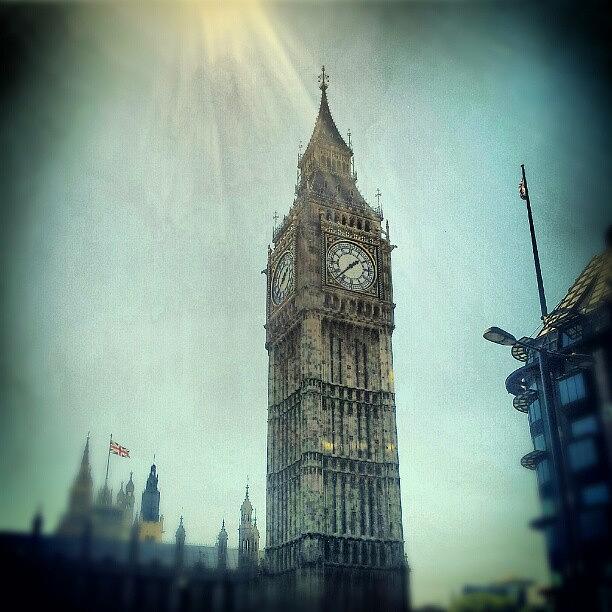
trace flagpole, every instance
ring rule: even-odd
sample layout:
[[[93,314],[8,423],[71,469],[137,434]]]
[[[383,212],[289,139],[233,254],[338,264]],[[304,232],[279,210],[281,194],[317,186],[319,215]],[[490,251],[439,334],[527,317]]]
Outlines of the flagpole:
[[[112,441],[112,435],[111,433],[109,444],[107,460],[106,472],[105,483],[105,487],[107,484],[110,458]]]
[[[530,230],[533,254],[538,288],[542,320],[548,314],[545,294],[538,250],[532,213],[529,196],[524,164],[521,164],[522,178],[525,194],[525,198],[527,207]]]

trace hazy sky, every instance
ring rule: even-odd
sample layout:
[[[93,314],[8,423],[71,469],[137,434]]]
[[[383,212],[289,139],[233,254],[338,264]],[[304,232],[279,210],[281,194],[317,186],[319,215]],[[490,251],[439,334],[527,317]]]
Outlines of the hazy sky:
[[[95,486],[102,484],[109,434],[131,450],[131,460],[112,458],[110,477],[115,492],[132,469],[139,496],[155,452],[167,538],[172,539],[182,512],[190,543],[213,543],[223,517],[236,546],[239,509],[248,475],[263,534],[265,513],[267,355],[264,346],[265,264],[274,210],[284,215],[292,202],[298,144],[309,140],[318,107],[317,73],[324,62],[330,75],[329,100],[339,130],[352,132],[360,190],[370,202],[377,187],[391,228],[396,315],[394,346],[404,525],[415,603],[444,601],[464,584],[517,575],[546,579],[543,541],[527,525],[538,513],[535,476],[520,466],[520,457],[531,449],[526,417],[514,410],[502,383],[516,364],[507,350],[484,342],[482,330],[495,323],[517,334],[532,334],[538,323],[538,307],[525,208],[517,193],[520,163],[527,165],[548,300],[554,305],[602,243],[603,228],[611,221],[608,97],[602,58],[579,16],[523,5],[293,4],[264,6],[251,2],[222,9],[207,5],[121,5],[42,8],[10,16],[15,65],[2,104],[3,299],[0,528],[26,528],[37,505],[41,503],[49,531],[57,524],[90,429]]]

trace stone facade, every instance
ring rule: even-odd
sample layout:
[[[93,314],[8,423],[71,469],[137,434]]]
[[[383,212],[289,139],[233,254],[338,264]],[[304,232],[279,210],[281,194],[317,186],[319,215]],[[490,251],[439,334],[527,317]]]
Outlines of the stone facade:
[[[245,498],[241,506],[241,516],[239,530],[239,568],[243,570],[255,572],[258,568],[259,562],[259,532],[257,526],[256,517],[253,521],[253,507],[249,498],[248,486],[247,484]]]
[[[395,410],[392,345],[393,311],[389,232],[381,227],[382,214],[369,206],[358,191],[352,167],[352,151],[340,135],[328,110],[326,77],[323,72],[321,105],[311,140],[299,162],[299,177],[294,205],[274,234],[274,249],[269,249],[267,271],[268,288],[266,336],[269,359],[266,563],[271,576],[278,576],[279,589],[315,609],[333,597],[336,609],[354,609],[376,599],[380,609],[405,609],[407,597],[407,569],[404,555]]]

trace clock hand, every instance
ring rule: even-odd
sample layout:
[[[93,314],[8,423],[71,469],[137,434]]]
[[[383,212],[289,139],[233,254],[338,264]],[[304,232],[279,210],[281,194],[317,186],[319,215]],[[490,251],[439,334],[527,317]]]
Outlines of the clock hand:
[[[355,259],[352,263],[347,266],[343,271],[339,273],[339,277],[340,276],[344,274],[349,270],[359,263],[359,259]]]

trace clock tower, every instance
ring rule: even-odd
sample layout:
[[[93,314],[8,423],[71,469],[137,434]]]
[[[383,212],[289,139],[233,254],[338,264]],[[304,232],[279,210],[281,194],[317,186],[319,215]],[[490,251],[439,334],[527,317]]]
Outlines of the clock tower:
[[[266,346],[269,356],[266,559],[279,599],[287,598],[282,605],[300,603],[308,609],[359,610],[406,610],[408,595],[408,570],[404,556],[391,337],[394,329],[389,231],[382,228],[382,212],[367,204],[357,188],[352,149],[341,136],[331,116],[326,93],[328,78],[323,67],[320,78],[321,104],[310,141],[298,163],[298,182],[293,206],[273,234],[274,248],[268,252]]]

